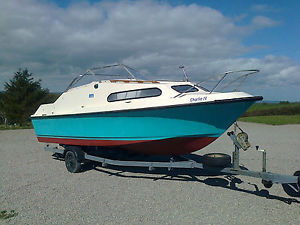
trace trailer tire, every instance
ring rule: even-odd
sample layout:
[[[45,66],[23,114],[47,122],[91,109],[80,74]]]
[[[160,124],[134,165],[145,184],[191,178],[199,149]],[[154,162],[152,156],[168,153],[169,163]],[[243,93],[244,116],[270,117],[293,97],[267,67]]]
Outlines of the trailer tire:
[[[81,164],[79,160],[78,161],[78,156],[74,150],[66,150],[65,155],[65,164],[68,171],[72,173],[76,173],[80,171],[81,169]]]
[[[203,155],[202,161],[204,166],[213,167],[224,167],[228,166],[231,162],[231,156],[227,154],[221,153],[211,153]]]
[[[262,180],[262,184],[263,184],[265,188],[271,188],[273,186],[273,182],[272,181]]]
[[[65,155],[67,151],[73,151],[77,158],[77,159],[80,163],[85,162],[85,159],[84,152],[80,146],[73,146],[69,145],[71,146],[66,146],[65,148],[64,155]]]

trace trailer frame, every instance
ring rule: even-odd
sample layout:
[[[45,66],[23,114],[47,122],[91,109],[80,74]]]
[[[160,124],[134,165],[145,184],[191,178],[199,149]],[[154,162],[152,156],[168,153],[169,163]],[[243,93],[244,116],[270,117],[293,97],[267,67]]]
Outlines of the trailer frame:
[[[240,150],[242,149],[247,150],[250,145],[248,142],[248,135],[242,130],[241,130],[236,123],[234,131],[226,133],[234,143],[234,150],[232,153],[232,161],[223,165],[211,166],[212,165],[196,161],[186,156],[170,156],[169,161],[145,161],[123,160],[119,160],[102,157],[89,154],[83,151],[80,146],[67,146],[63,149],[56,147],[51,147],[48,143],[44,149],[53,153],[57,158],[65,158],[67,169],[71,172],[80,172],[80,164],[86,161],[92,161],[101,163],[102,167],[107,167],[107,165],[130,167],[142,167],[147,168],[150,172],[156,168],[167,168],[169,171],[176,168],[181,169],[200,169],[215,173],[222,175],[239,175],[257,178],[262,178],[262,184],[267,188],[272,188],[273,183],[282,184],[285,192],[289,195],[295,197],[300,197],[300,171],[298,171],[293,175],[289,175],[267,172],[267,151],[256,146],[256,150],[262,153],[262,166],[260,171],[247,170],[240,166]],[[240,141],[236,132],[236,127],[238,127],[242,132],[246,140]],[[71,157],[73,161],[67,162],[66,155],[67,152],[72,152]],[[67,167],[70,163],[76,164],[73,170]],[[223,153],[209,153],[212,154],[221,154]],[[228,157],[230,157],[229,155],[223,154]]]

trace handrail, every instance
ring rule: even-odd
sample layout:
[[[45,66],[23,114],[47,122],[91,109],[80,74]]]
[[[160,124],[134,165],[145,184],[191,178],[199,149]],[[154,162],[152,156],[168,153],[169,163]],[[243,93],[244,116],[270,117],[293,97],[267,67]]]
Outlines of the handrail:
[[[214,87],[210,92],[210,94],[214,91],[225,78],[228,74],[243,72],[249,72],[249,73],[242,75],[232,82],[229,84],[233,83],[239,79],[243,77],[244,79],[241,81],[244,82],[248,75],[252,74],[257,73],[260,71],[256,69],[252,69],[250,70],[243,70],[233,71],[229,71],[225,72],[221,79],[220,79]],[[238,87],[240,87],[242,83],[240,83]],[[237,90],[236,88],[235,90]]]
[[[228,71],[224,73],[224,74],[214,87],[209,91],[209,94],[211,94],[219,85],[225,78],[228,74],[244,72],[249,72],[240,76],[239,77],[228,84],[227,83],[226,87],[231,84],[239,80],[239,79],[243,79],[242,80],[238,86],[234,90],[235,92],[239,88],[249,75],[256,73],[260,72],[259,71],[258,69],[248,69],[250,70],[246,70]],[[203,83],[211,79],[216,76],[209,77],[211,78],[201,81],[195,84],[193,84],[193,86],[181,93],[180,93],[173,97],[174,98],[178,97],[186,93],[192,89],[193,88],[199,86],[199,84]]]
[[[121,76],[123,75],[117,74],[108,74],[96,73],[93,71],[100,70],[101,70],[113,67],[122,67],[130,76],[132,80],[136,80],[136,79],[132,72],[129,71],[131,70],[136,71],[136,70],[124,64],[110,64],[112,65],[108,65],[99,67],[95,67],[85,70],[87,71],[83,74],[81,74],[74,78],[68,86],[65,92],[69,90],[70,89],[85,76],[91,75],[96,76],[96,75],[101,76]]]

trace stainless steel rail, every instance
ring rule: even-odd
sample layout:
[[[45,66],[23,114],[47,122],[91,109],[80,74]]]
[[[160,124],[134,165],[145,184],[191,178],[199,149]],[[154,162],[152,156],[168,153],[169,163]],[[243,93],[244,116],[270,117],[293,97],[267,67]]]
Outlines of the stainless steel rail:
[[[98,67],[94,67],[86,70],[86,72],[75,77],[68,86],[65,92],[72,88],[76,83],[80,81],[83,77],[91,75],[94,76],[98,75],[101,76],[123,76],[119,74],[109,74],[99,73],[95,73],[95,71],[115,67],[120,67],[124,69],[128,74],[132,80],[136,80],[134,74],[129,70],[136,71],[135,69],[124,64],[111,64],[113,65],[109,65]]]
[[[221,83],[226,77],[227,75],[235,73],[247,73],[240,76],[228,84],[227,83],[226,87],[238,81],[238,80],[242,80],[240,82],[234,90],[234,91],[238,91],[238,90],[243,83],[249,75],[256,73],[260,72],[259,71],[258,69],[252,69],[248,70],[242,70],[232,71],[228,71],[220,75],[222,75],[222,76],[215,86],[210,90],[208,90],[210,95]],[[194,85],[183,92],[174,96],[174,98],[179,97],[188,92],[195,87],[199,86],[199,85],[204,83],[216,76],[213,76],[203,81],[201,81],[195,84]],[[184,70],[184,74],[186,78],[186,74]],[[201,85],[200,87],[202,88]],[[181,66],[180,68],[182,68]]]

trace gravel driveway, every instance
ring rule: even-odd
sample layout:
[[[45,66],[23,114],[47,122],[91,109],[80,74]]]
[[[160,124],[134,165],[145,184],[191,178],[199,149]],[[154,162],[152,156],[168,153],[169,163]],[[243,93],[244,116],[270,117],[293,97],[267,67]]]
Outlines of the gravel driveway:
[[[68,173],[63,161],[53,159],[50,152],[43,151],[44,144],[38,143],[33,130],[9,130],[0,132],[0,210],[15,210],[19,215],[6,220],[0,220],[0,223],[19,224],[185,224],[300,224],[300,199],[289,197],[282,189],[281,185],[274,185],[271,189],[265,190],[259,179],[237,176],[232,183],[229,178],[222,176],[208,176],[203,171],[191,170],[176,170],[169,172],[165,169],[150,172],[146,169],[125,168],[117,167],[102,168],[98,165],[95,169],[87,167],[84,172],[76,174]],[[247,132],[253,145],[259,145],[268,151],[267,171],[290,174],[300,169],[300,125],[271,126],[247,123],[240,123],[241,127]],[[195,154],[203,154],[211,152],[222,152],[230,154],[233,147],[229,138],[225,134],[215,142]],[[241,162],[249,169],[259,170],[261,165],[261,155],[253,149],[242,153]]]

